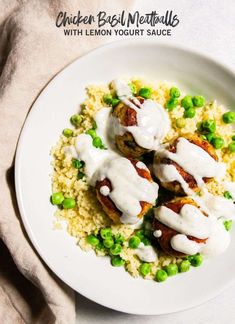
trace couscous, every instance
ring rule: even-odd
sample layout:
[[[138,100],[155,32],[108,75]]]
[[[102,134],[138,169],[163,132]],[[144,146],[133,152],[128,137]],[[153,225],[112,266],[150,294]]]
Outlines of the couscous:
[[[233,127],[235,123],[235,114],[215,101],[208,101],[201,95],[184,94],[174,84],[167,82],[149,82],[143,79],[134,78],[124,81],[118,79],[108,85],[92,85],[87,87],[87,97],[80,107],[79,114],[71,115],[69,128],[64,129],[58,142],[52,150],[53,164],[51,202],[59,207],[55,213],[55,227],[60,228],[60,221],[66,221],[68,233],[77,238],[78,245],[85,251],[93,249],[98,256],[109,255],[112,266],[123,266],[134,277],[140,276],[160,282],[177,273],[188,271],[191,266],[201,266],[203,256],[213,254],[215,238],[224,242],[217,249],[220,254],[229,244],[229,231],[235,211],[234,203],[235,197],[235,133]],[[221,204],[227,211],[226,215],[221,214]],[[195,216],[189,224],[189,214]],[[212,207],[218,204],[216,212]],[[196,223],[197,231],[192,229]],[[152,115],[150,119],[145,113]]]

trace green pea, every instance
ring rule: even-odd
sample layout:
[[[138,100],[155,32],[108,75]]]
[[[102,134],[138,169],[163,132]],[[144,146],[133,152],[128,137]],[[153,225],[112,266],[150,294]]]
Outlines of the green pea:
[[[166,103],[165,107],[166,107],[168,111],[172,111],[173,109],[177,107],[178,103],[179,103],[177,98],[171,97]]]
[[[202,264],[203,260],[203,259],[202,255],[198,254],[195,255],[191,256],[188,257],[188,259],[189,261],[193,267],[198,267]]]
[[[117,234],[114,236],[114,240],[116,244],[117,243],[121,245],[123,244],[125,240],[124,238],[121,234]]]
[[[232,153],[234,153],[235,151],[235,141],[231,142],[228,146],[228,150]]]
[[[225,220],[223,224],[224,224],[225,229],[228,231],[230,231],[232,226],[232,220]]]
[[[200,132],[205,134],[210,133],[214,133],[216,129],[216,125],[215,120],[211,119],[209,119],[207,120],[202,122],[199,126],[199,130]]]
[[[193,108],[193,104],[192,97],[188,95],[186,95],[181,101],[181,106],[185,109]]]
[[[149,87],[142,87],[139,91],[139,96],[144,97],[142,98],[149,99],[151,97],[152,93],[152,89]]]
[[[77,169],[79,169],[83,167],[84,166],[84,162],[77,159],[73,159],[72,162],[73,167]]]
[[[215,138],[215,134],[213,133],[209,133],[205,135],[206,138],[209,143],[211,143],[214,138]]]
[[[125,260],[124,260],[119,256],[115,256],[111,258],[111,264],[116,267],[123,266],[125,264]]]
[[[177,98],[181,97],[180,96],[180,90],[178,88],[174,87],[173,86],[170,90],[170,97]]]
[[[100,149],[102,149],[107,150],[107,149],[102,142],[102,146],[101,144]]]
[[[220,137],[214,137],[211,141],[211,143],[214,147],[216,149],[220,149],[224,147],[224,140]]]
[[[168,276],[172,276],[177,274],[178,272],[178,268],[177,264],[173,264],[173,263],[165,267],[165,271],[167,272]]]
[[[96,131],[94,129],[90,129],[86,131],[86,134],[89,135],[94,139],[96,136],[97,138]]]
[[[107,105],[111,105],[112,103],[112,101],[113,99],[111,94],[106,94],[103,96],[103,100]]]
[[[57,193],[53,193],[51,197],[51,201],[53,205],[59,205],[63,202],[64,198],[63,194],[61,193],[63,192],[55,192]]]
[[[73,130],[67,128],[63,130],[63,134],[65,137],[69,137],[73,136]]]
[[[191,265],[189,261],[190,260],[183,260],[179,265],[179,272],[185,272],[189,271]]]
[[[102,228],[100,231],[100,236],[104,239],[111,238],[112,236],[112,232],[111,228]]]
[[[155,278],[156,281],[161,282],[165,281],[166,280],[168,276],[166,271],[162,270],[158,270],[156,273]]]
[[[79,171],[77,175],[77,179],[80,180],[84,178],[85,176],[85,174],[83,172]]]
[[[105,239],[104,239],[103,243],[106,248],[110,248],[114,245],[114,241],[111,236],[109,239],[109,237]]]
[[[91,234],[89,235],[88,235],[86,239],[89,244],[93,246],[97,246],[100,242],[98,238],[95,236]]]
[[[136,236],[140,238],[141,241],[145,238],[144,231],[142,228],[141,230],[137,230],[135,234]]]
[[[95,131],[97,129],[97,125],[96,121],[93,121],[92,127]]]
[[[98,241],[100,242],[96,245],[96,249],[100,251],[105,251],[105,246],[104,248],[103,242]]]
[[[176,126],[179,128],[184,128],[186,124],[186,122],[184,118],[180,118],[176,119]]]
[[[151,245],[151,242],[149,238],[151,238],[152,234],[153,233],[149,230],[140,230],[136,231],[135,235],[140,239],[142,243],[147,246],[147,245]]]
[[[94,147],[99,148],[101,148],[103,144],[102,141],[100,137],[97,137],[93,138],[93,139],[92,143]]]
[[[129,243],[129,247],[133,249],[139,248],[138,247],[141,242],[140,238],[138,236],[134,236],[130,238]]]
[[[122,246],[120,244],[116,243],[110,248],[110,253],[113,255],[119,255],[122,251]]]
[[[71,124],[75,126],[79,126],[82,121],[82,116],[77,114],[76,114],[72,116],[71,115],[70,120]]]
[[[230,192],[229,191],[225,191],[223,195],[226,199],[233,199],[233,198]]]
[[[137,88],[135,84],[131,83],[128,84],[130,88],[133,95],[136,95],[137,93]]]
[[[141,240],[144,245],[147,246],[151,245],[151,241],[146,237],[145,237]]]
[[[194,107],[192,107],[190,108],[186,110],[185,109],[184,116],[186,118],[191,118],[195,117],[196,113],[196,111]]]
[[[222,115],[223,122],[227,124],[234,123],[235,121],[235,112],[230,112],[232,111],[228,112],[227,112]]]
[[[120,101],[118,98],[113,98],[112,101],[111,105],[113,106],[111,107],[114,107],[118,105]]]
[[[199,95],[195,96],[192,98],[193,103],[195,107],[203,107],[205,104],[205,98],[203,96]]]
[[[139,270],[140,274],[144,277],[150,273],[151,269],[151,265],[148,263],[142,263],[139,268]]]
[[[66,198],[64,199],[62,204],[64,209],[71,209],[75,207],[76,205],[76,201],[72,198]]]

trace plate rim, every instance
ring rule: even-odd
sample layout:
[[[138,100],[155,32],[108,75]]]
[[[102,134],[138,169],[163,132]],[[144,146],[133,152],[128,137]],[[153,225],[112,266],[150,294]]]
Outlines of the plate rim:
[[[109,42],[92,50],[85,54],[76,58],[62,68],[51,78],[45,84],[34,100],[26,116],[18,138],[15,155],[14,172],[14,178],[17,203],[21,220],[26,231],[27,235],[33,246],[33,248],[39,257],[56,276],[67,285],[76,292],[95,303],[113,310],[129,314],[138,315],[162,315],[171,314],[193,308],[202,304],[216,297],[235,282],[235,277],[229,281],[220,288],[215,289],[212,293],[208,294],[199,301],[185,307],[181,306],[172,311],[166,312],[167,311],[157,312],[129,311],[128,307],[124,308],[113,304],[94,299],[82,289],[79,291],[71,286],[67,279],[63,275],[58,273],[58,272],[41,250],[40,246],[34,236],[33,232],[27,220],[27,214],[25,210],[21,199],[20,186],[20,166],[21,146],[23,145],[26,128],[28,123],[30,123],[31,117],[34,111],[33,107],[37,100],[46,89],[49,84],[54,81],[65,71],[78,61],[84,60],[88,57],[93,56],[107,49],[122,46],[127,46],[140,44],[144,44],[163,47],[180,50],[186,52],[190,55],[198,56],[200,58],[209,61],[227,73],[233,78],[235,79],[235,68],[234,68],[223,62],[219,62],[214,58],[209,55],[176,42],[168,43],[162,41],[160,42],[155,40],[141,39],[127,39],[123,40],[118,40]]]

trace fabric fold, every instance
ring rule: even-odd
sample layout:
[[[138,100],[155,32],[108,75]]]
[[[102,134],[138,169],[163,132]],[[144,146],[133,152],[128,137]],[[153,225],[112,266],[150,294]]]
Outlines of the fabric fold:
[[[0,150],[1,154],[0,163],[0,186],[2,199],[0,205],[0,305],[0,323],[7,323],[71,323],[75,322],[74,291],[60,281],[47,267],[37,254],[31,244],[23,227],[17,205],[14,184],[14,157],[18,140],[23,123],[34,101],[42,89],[56,73],[73,60],[111,39],[110,37],[66,37],[60,28],[55,27],[55,20],[60,10],[75,14],[79,10],[85,14],[95,14],[100,10],[105,10],[113,14],[125,8],[130,8],[133,2],[121,0],[117,1],[101,0],[86,1],[46,0],[41,1],[35,0],[0,0],[1,9],[0,16]]]

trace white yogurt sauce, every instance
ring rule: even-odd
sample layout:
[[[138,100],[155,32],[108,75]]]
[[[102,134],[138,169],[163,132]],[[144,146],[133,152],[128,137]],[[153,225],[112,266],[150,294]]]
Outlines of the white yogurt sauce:
[[[103,142],[108,149],[104,150],[95,148],[92,144],[92,138],[85,133],[77,136],[75,147],[69,146],[64,148],[65,155],[80,159],[85,162],[85,172],[91,185],[95,185],[96,181],[108,178],[112,185],[112,191],[106,186],[100,187],[100,192],[105,196],[109,195],[113,202],[122,213],[120,220],[122,223],[133,224],[132,227],[139,228],[144,220],[137,217],[141,210],[140,201],[145,201],[153,205],[158,195],[158,185],[140,177],[128,158],[119,158],[109,141],[109,126],[110,122],[117,133],[131,132],[139,145],[150,149],[157,148],[161,140],[166,134],[170,125],[166,112],[162,115],[161,108],[151,100],[146,100],[143,106],[132,96],[129,86],[119,80],[115,80],[115,85],[118,96],[126,104],[136,110],[138,126],[124,127],[110,115],[111,108],[103,108],[96,115],[95,120],[97,124],[97,135],[101,137]],[[155,175],[162,181],[178,181],[185,192],[191,196],[210,217],[205,217],[197,207],[190,205],[184,205],[179,215],[164,206],[158,207],[155,211],[155,217],[164,224],[176,230],[180,233],[174,236],[171,241],[172,249],[188,254],[194,254],[198,252],[209,255],[222,253],[229,244],[230,236],[220,219],[234,219],[235,213],[235,207],[232,201],[222,197],[214,196],[206,192],[202,197],[195,196],[193,192],[174,166],[155,163],[154,168]],[[163,157],[169,158],[174,161],[195,178],[199,187],[203,186],[203,177],[223,177],[225,173],[225,167],[223,163],[216,162],[209,154],[199,147],[191,143],[187,139],[181,138],[177,144],[177,153],[172,153],[163,148],[159,149],[157,154]],[[146,262],[153,262],[158,258],[154,249],[141,243],[136,253],[140,259]],[[235,183],[224,183],[224,188],[235,197]],[[188,239],[186,235],[191,235],[198,238],[208,238],[204,245]],[[138,162],[136,167],[148,169],[142,162]],[[154,237],[162,236],[161,230],[154,231]],[[156,119],[162,127],[156,127]],[[133,99],[134,104],[129,101]],[[165,113],[168,119],[164,118]]]
[[[91,185],[95,185],[95,180],[94,176],[97,170],[101,168],[105,161],[109,159],[113,158],[114,154],[112,151],[108,150],[100,149],[93,146],[91,136],[87,134],[80,134],[82,135],[78,135],[76,139],[75,146],[77,153],[79,159],[85,162],[85,173],[87,177],[88,181]]]
[[[174,165],[157,163],[154,163],[153,168],[155,176],[162,182],[172,182],[176,181],[179,183],[186,194],[190,195],[194,194],[194,191],[190,188],[188,184],[181,175],[178,171]]]
[[[235,182],[226,181],[225,180],[223,184],[225,191],[229,191],[233,199],[234,202],[235,200]]]
[[[201,207],[207,214],[212,214],[215,218],[220,219],[218,218],[229,219],[235,219],[235,206],[232,200],[224,198],[225,197],[219,196],[215,196],[206,191],[205,190],[203,194],[201,197],[197,196],[192,197]]]
[[[110,122],[109,118],[110,119],[111,108],[102,108],[96,113],[95,118],[94,118],[97,125],[96,133],[102,140],[106,148],[114,149],[114,147],[112,147],[111,143],[110,143],[108,134],[109,130],[108,127]]]
[[[196,242],[187,238],[187,236],[183,234],[178,234],[174,236],[173,236],[171,240],[171,245],[174,250],[184,253],[184,254],[193,255],[199,252],[201,248],[201,244],[199,244]]]
[[[101,138],[104,145],[107,149],[106,150],[97,148],[93,146],[91,136],[87,134],[81,134],[77,136],[75,143],[75,147],[74,149],[79,159],[85,162],[85,173],[87,177],[88,181],[91,185],[95,185],[96,180],[94,177],[95,173],[101,168],[104,162],[118,155],[117,154],[108,139],[108,127],[111,108],[102,108],[96,113],[95,120],[97,127],[96,131],[97,135]]]
[[[153,232],[153,236],[157,238],[161,237],[162,235],[162,231],[160,230],[156,230]]]
[[[221,178],[225,176],[226,171],[226,167],[224,163],[217,162],[205,151],[200,147],[192,143],[183,137],[178,140],[176,147],[176,151],[177,152],[173,153],[166,149],[162,148],[156,152],[156,157],[168,158],[175,162],[180,166],[188,173],[193,176],[199,187],[202,188],[204,184],[203,177],[212,178]],[[158,162],[154,164],[154,171],[156,176],[158,176],[168,182],[176,180],[182,185],[182,187],[187,194],[192,194],[192,192],[189,188],[188,185],[180,175],[174,165],[173,168],[163,164],[158,165]]]
[[[200,210],[200,209],[192,205],[187,204],[183,206],[179,214],[164,206],[158,207],[155,211],[155,217],[164,224],[180,233],[174,236],[171,240],[171,247],[177,251],[187,254],[194,254],[200,252],[206,255],[211,256],[220,254],[226,250],[230,241],[230,236],[224,227],[222,219],[227,217],[234,220],[235,214],[234,206],[231,201],[227,203],[231,203],[228,209],[226,209],[226,199],[222,197],[217,197],[210,194],[206,193],[204,197],[198,197],[196,196],[192,197],[198,204],[202,210],[208,214],[208,217],[204,216]],[[207,239],[205,243],[198,243],[187,238],[187,234],[199,239]],[[233,206],[233,210],[229,209]]]
[[[144,218],[141,218],[141,220],[140,218],[138,222],[137,220],[137,223],[129,225],[130,227],[130,228],[134,229],[138,229],[142,228],[143,222],[144,222]]]
[[[215,196],[206,191],[203,179],[204,177],[221,179],[225,176],[226,170],[225,164],[216,161],[203,149],[184,138],[180,138],[176,147],[176,153],[169,152],[166,148],[162,148],[155,154],[154,173],[162,182],[169,182],[178,181],[186,194],[191,195],[191,197],[200,207],[200,209],[191,205],[184,205],[179,214],[174,213],[172,210],[164,206],[160,207],[155,210],[155,217],[164,224],[180,233],[174,236],[171,240],[171,245],[174,250],[187,254],[194,254],[200,252],[206,255],[214,255],[222,253],[229,246],[230,236],[224,227],[222,219],[235,219],[235,207],[233,201],[220,196]],[[200,188],[202,188],[203,195],[199,197],[191,190],[186,182],[173,165],[162,164],[158,162],[158,157],[164,158],[168,158],[175,162],[180,166],[188,173],[192,175]],[[234,183],[224,183],[224,188],[230,192],[235,198],[235,187]],[[198,243],[187,238],[187,234],[200,239],[207,239],[206,243]],[[209,217],[205,217],[202,213],[203,210]]]
[[[131,90],[127,82],[124,81],[120,79],[116,79],[112,81],[112,87],[116,90],[117,96],[121,99],[119,100],[123,100],[134,97],[133,96]]]
[[[74,146],[70,145],[71,146],[65,146],[63,150],[64,150],[65,157],[71,157],[76,159],[78,156],[77,152]]]
[[[157,254],[153,247],[149,245],[150,246],[145,246],[142,242],[138,245],[140,246],[135,250],[136,255],[138,256],[140,260],[150,263],[151,262],[155,262],[158,258]]]
[[[136,167],[140,169],[148,170],[147,166],[143,163],[144,162],[139,161],[136,163]]]
[[[119,79],[113,80],[113,86],[116,91],[118,96],[123,103],[127,105],[131,108],[136,111],[137,115],[137,125],[133,126],[125,126],[121,125],[118,119],[113,117],[111,120],[112,122],[111,129],[113,133],[113,137],[116,135],[122,135],[126,132],[130,132],[133,136],[137,144],[142,147],[150,150],[157,149],[159,145],[167,133],[170,129],[170,120],[168,115],[164,108],[159,104],[152,100],[148,99],[142,104],[132,95],[129,87],[126,83]],[[131,99],[134,103],[129,100]]]
[[[109,179],[112,185],[112,192],[107,186],[103,186],[99,189],[102,195],[110,197],[116,206],[122,213],[120,220],[123,223],[132,224],[139,223],[138,215],[141,211],[140,201],[144,201],[153,204],[158,196],[158,185],[139,176],[136,170],[129,160],[125,158],[119,157],[110,144],[108,138],[108,126],[110,114],[110,108],[103,108],[96,114],[95,119],[97,126],[96,134],[100,136],[107,149],[107,150],[97,148],[93,146],[91,136],[87,134],[78,135],[76,139],[75,145],[77,157],[81,160],[85,162],[85,172],[90,185],[95,186],[97,180]],[[138,162],[140,168],[148,170],[144,163]]]
[[[213,221],[212,231],[211,234],[206,243],[201,246],[201,248],[200,252],[205,255],[208,256],[213,256],[218,255],[224,252],[228,247],[230,243],[230,236],[229,232],[225,230],[223,223],[219,221],[214,218]]]
[[[110,192],[110,190],[108,186],[102,186],[100,189],[100,193],[104,196],[108,196]]]
[[[190,204],[185,204],[181,209],[179,214],[175,213],[174,211],[169,208],[165,206],[161,206],[155,209],[155,217],[162,223],[169,227],[174,229],[178,232],[186,235],[190,235],[202,239],[208,238],[211,232],[211,222],[210,218],[205,216],[197,207]]]
[[[110,192],[109,196],[116,206],[122,213],[120,220],[123,223],[133,224],[139,221],[138,215],[141,211],[140,200],[148,203],[153,204],[158,196],[158,186],[157,184],[139,176],[136,170],[132,164],[128,159],[122,157],[118,157],[107,161],[102,166],[99,170],[96,177],[98,181],[103,179],[108,178],[111,183],[112,187],[112,191]]]

